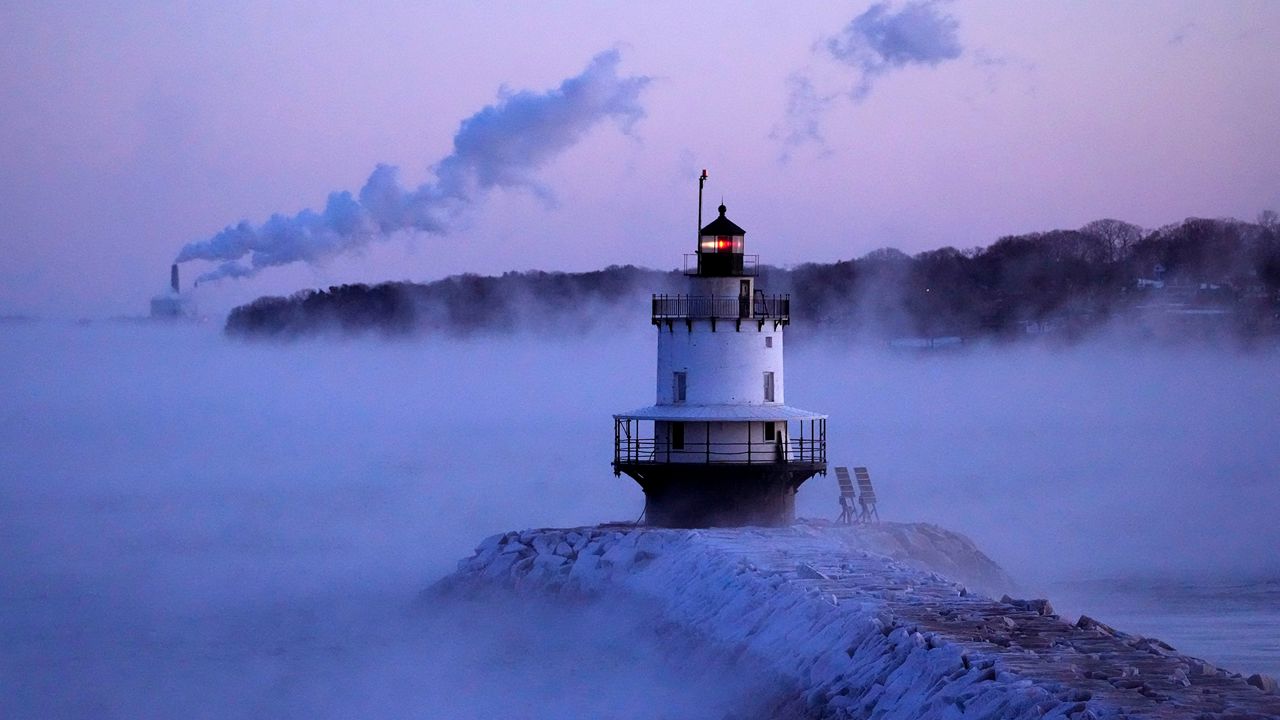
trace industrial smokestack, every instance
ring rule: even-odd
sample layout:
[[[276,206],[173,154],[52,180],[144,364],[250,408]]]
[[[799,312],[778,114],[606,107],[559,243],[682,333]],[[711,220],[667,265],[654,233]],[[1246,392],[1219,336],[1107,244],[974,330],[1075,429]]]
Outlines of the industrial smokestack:
[[[171,287],[174,293],[180,292],[179,275],[179,267],[176,263],[171,265]]]

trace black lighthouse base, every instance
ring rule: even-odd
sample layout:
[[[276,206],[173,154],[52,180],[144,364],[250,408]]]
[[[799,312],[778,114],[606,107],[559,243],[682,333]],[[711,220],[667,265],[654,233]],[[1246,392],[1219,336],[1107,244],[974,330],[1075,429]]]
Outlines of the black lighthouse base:
[[[826,471],[825,463],[794,463],[717,464],[675,463],[616,463],[614,469],[635,479],[646,495],[645,523],[652,526],[676,528],[720,527],[753,525],[774,526],[791,524],[795,517],[795,494],[800,485],[811,476]]]

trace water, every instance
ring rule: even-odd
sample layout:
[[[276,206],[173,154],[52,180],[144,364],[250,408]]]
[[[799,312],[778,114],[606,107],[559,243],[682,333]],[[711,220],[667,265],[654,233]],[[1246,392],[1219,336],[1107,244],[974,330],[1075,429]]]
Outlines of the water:
[[[1085,614],[1126,632],[1159,638],[1184,653],[1210,661],[1220,667],[1246,674],[1260,672],[1280,678],[1280,580],[1263,580],[1248,582],[1212,582],[1194,583],[1114,578],[1110,579],[1056,584],[1049,589],[1056,610],[1074,615]]]
[[[414,599],[486,535],[512,528],[585,524],[637,517],[643,502],[633,482],[610,474],[611,413],[652,402],[653,336],[645,331],[550,340],[544,336],[399,342],[325,340],[282,345],[228,342],[214,328],[110,324],[79,326],[46,324],[0,328],[0,717],[72,717],[703,717],[753,713],[741,704],[763,681],[722,658],[700,658],[705,673],[670,667],[667,639],[654,633],[642,607],[587,611],[555,605],[421,607]],[[997,560],[1069,611],[1085,612],[1122,629],[1152,635],[1226,668],[1280,674],[1276,585],[1239,579],[1273,576],[1278,491],[1276,357],[1167,352],[995,350],[932,358],[800,344],[789,346],[788,402],[831,412],[833,460],[872,466],[885,519],[933,521],[969,534]],[[802,514],[835,517],[834,482],[821,478],[804,487],[798,502]],[[1136,577],[1135,567],[1156,581],[1062,584],[1066,577]],[[1209,478],[1213,495],[1192,493]]]

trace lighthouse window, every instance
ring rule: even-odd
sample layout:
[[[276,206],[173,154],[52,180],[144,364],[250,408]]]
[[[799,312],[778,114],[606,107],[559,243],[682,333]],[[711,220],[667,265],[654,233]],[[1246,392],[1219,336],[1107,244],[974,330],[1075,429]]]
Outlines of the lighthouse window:
[[[764,387],[764,402],[774,402],[775,400],[774,372],[768,371],[763,373]]]
[[[743,253],[743,236],[700,236],[699,246],[702,253]]]
[[[773,340],[772,336],[765,336],[765,348],[773,348]]]
[[[678,403],[685,402],[687,390],[687,372],[683,371],[678,371],[673,373],[673,402]]]
[[[678,450],[683,450],[685,446],[685,427],[683,422],[674,422],[669,425],[670,431],[670,439],[671,449]]]

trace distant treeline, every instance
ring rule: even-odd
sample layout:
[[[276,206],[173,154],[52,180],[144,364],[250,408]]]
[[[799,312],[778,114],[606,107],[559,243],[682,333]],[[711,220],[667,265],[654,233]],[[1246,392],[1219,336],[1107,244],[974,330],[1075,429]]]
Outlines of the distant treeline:
[[[806,264],[790,269],[761,267],[759,283],[769,293],[791,293],[792,316],[805,327],[841,330],[877,338],[1013,336],[1046,333],[1075,336],[1119,319],[1142,333],[1230,333],[1245,337],[1280,334],[1280,226],[1275,213],[1267,211],[1254,224],[1231,219],[1191,219],[1151,231],[1117,220],[1098,220],[1078,229],[1003,237],[988,247],[963,250],[947,247],[910,256],[893,249],[878,250],[856,259],[827,264]],[[651,292],[682,292],[683,275],[628,266],[614,266],[588,273],[511,272],[500,276],[460,275],[425,284],[403,282],[348,285],[299,292],[290,297],[265,297],[233,310],[227,321],[227,333],[254,336],[297,336],[329,331],[389,333],[511,331],[550,322],[588,326],[631,316],[600,311],[610,305],[644,318],[648,306],[635,300]]]

